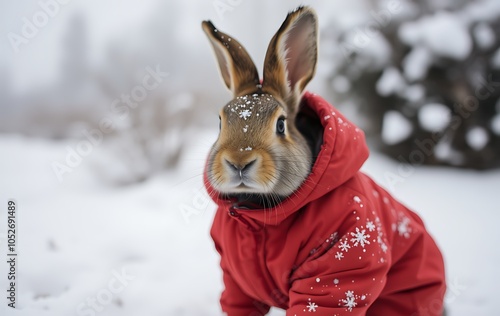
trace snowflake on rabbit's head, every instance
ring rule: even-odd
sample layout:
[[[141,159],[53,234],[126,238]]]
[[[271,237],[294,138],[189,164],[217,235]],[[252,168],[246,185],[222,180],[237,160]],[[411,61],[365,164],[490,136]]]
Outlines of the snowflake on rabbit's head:
[[[245,120],[251,116],[252,112],[250,110],[246,109],[241,111],[240,110],[239,117],[244,119]]]

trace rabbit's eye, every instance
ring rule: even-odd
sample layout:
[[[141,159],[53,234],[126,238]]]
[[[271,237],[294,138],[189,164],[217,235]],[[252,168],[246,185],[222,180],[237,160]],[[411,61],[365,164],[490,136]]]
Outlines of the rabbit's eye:
[[[285,117],[280,117],[277,121],[276,128],[276,132],[281,135],[284,135],[285,133]]]

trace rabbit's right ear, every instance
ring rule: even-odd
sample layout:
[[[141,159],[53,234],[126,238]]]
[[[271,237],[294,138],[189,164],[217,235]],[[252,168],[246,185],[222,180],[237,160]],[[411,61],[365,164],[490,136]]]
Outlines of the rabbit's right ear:
[[[261,87],[257,68],[249,55],[245,49],[238,41],[224,33],[219,31],[210,21],[203,21],[201,26],[209,39],[215,53],[218,62],[221,75],[226,85],[232,92],[235,97],[254,92]]]

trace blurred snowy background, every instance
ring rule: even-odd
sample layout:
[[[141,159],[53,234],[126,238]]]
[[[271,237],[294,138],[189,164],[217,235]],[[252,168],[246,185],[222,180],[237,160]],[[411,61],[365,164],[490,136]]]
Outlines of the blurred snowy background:
[[[217,256],[208,234],[214,207],[201,187],[204,159],[217,134],[217,109],[231,98],[221,82],[212,52],[199,24],[206,18],[244,44],[258,66],[262,65],[267,44],[289,10],[300,4],[311,4],[318,12],[321,30],[319,71],[308,89],[323,95],[368,133],[372,155],[363,169],[421,215],[444,252],[448,272],[449,288],[446,301],[450,315],[496,315],[495,301],[500,275],[497,270],[500,213],[494,201],[500,183],[500,123],[500,2],[496,0],[471,1],[459,0],[268,1],[258,0],[214,0],[204,1],[116,0],[94,1],[44,0],[1,3],[0,8],[0,129],[0,198],[4,206],[10,197],[19,202],[18,293],[17,310],[6,309],[6,315],[220,315],[218,297],[222,287]],[[6,254],[5,207],[0,208],[0,254]],[[3,259],[0,268],[0,288],[7,289],[7,267]],[[8,300],[1,299],[1,312]]]

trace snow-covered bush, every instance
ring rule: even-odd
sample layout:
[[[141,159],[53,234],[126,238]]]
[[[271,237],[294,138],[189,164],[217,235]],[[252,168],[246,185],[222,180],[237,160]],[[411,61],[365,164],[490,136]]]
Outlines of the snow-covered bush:
[[[400,161],[416,164],[442,164],[460,167],[482,169],[500,166],[500,2],[496,0],[473,1],[432,1],[388,0],[384,1],[366,1],[370,14],[359,20],[355,26],[343,30],[334,20],[323,29],[324,55],[331,61],[332,75],[328,78],[337,104],[367,130],[383,151]]]

